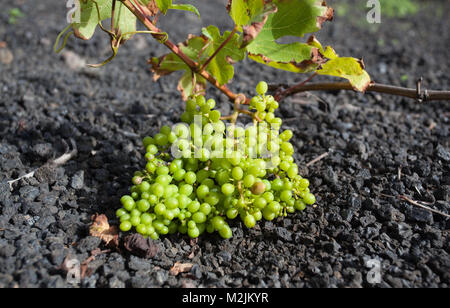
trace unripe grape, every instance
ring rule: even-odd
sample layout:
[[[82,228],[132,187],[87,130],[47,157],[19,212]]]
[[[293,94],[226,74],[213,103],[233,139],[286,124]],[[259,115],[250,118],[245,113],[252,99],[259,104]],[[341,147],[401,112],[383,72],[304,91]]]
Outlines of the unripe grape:
[[[256,90],[259,95],[264,95],[268,90],[268,84],[266,82],[262,81],[257,85]]]

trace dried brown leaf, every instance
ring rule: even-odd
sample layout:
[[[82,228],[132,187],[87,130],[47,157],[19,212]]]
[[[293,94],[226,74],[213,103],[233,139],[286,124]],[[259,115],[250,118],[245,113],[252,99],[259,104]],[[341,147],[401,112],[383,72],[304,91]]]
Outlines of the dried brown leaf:
[[[323,15],[318,17],[317,20],[317,25],[319,29],[321,29],[324,22],[328,21],[332,21],[334,17],[334,9],[330,7],[328,7],[326,1],[322,1],[322,6],[327,7],[327,8],[324,14]]]
[[[149,238],[145,238],[139,234],[132,234],[127,236],[124,240],[124,246],[126,250],[133,254],[146,259],[153,258],[158,252],[158,246],[153,240]]]
[[[118,233],[116,226],[109,226],[108,220],[106,216],[102,214],[102,215],[95,214],[92,218],[92,223],[89,229],[89,234],[92,236],[99,237],[107,246],[114,247],[118,247],[119,242]]]
[[[181,273],[185,273],[190,271],[192,269],[193,265],[192,263],[186,263],[176,262],[170,270],[169,273],[172,275],[176,276]]]

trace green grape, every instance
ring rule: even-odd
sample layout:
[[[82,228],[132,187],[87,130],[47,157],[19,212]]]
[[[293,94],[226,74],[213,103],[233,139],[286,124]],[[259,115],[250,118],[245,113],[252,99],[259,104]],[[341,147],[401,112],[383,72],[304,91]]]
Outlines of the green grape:
[[[164,204],[160,203],[159,203],[155,206],[154,211],[157,215],[164,215],[164,214],[166,211],[166,206]]]
[[[155,143],[159,146],[163,146],[167,145],[168,141],[168,139],[167,135],[161,134],[163,133],[159,133],[154,136]]]
[[[216,103],[214,99],[208,99],[206,103],[209,107],[210,109],[214,109],[216,105]]]
[[[151,205],[155,205],[158,201],[158,197],[155,195],[150,195],[147,199]]]
[[[235,189],[233,184],[227,183],[223,185],[222,184],[221,190],[223,194],[227,196],[231,196],[234,192],[234,188]]]
[[[146,158],[144,159],[148,162],[151,162],[155,160],[155,155],[150,153],[146,153],[144,157]]]
[[[212,208],[210,204],[206,203],[202,203],[199,209],[199,211],[203,213],[206,216],[210,214],[212,210]]]
[[[177,208],[179,203],[178,202],[177,198],[171,197],[166,200],[165,204],[168,210],[169,209],[173,209]]]
[[[272,212],[266,208],[265,208],[262,213],[264,218],[265,219],[269,221],[271,221],[276,218],[276,214],[273,212]]]
[[[296,200],[294,206],[296,210],[300,211],[304,211],[306,209],[306,205],[303,201],[299,199],[300,200]]]
[[[143,138],[143,144],[144,148],[146,148],[150,145],[154,143],[154,141],[152,137],[148,136],[147,136]]]
[[[264,95],[268,90],[268,84],[266,82],[262,81],[257,85],[256,90],[259,95]]]
[[[187,209],[190,213],[194,213],[198,211],[199,210],[201,205],[200,202],[196,201],[192,201],[192,202],[188,204]]]
[[[187,196],[191,195],[193,192],[193,186],[188,184],[184,184],[183,186],[182,184],[179,190],[180,194]]]
[[[313,205],[316,201],[316,199],[314,195],[310,193],[306,193],[305,197],[303,198],[304,202],[308,205]]]
[[[196,193],[197,193],[198,198],[203,199],[206,197],[209,192],[209,187],[205,185],[200,185],[197,189]]]
[[[166,166],[162,166],[158,167],[156,171],[158,175],[166,175],[170,173],[168,172],[170,172],[168,167]]]
[[[140,217],[138,216],[132,216],[129,221],[130,221],[131,225],[135,227],[140,224]]]
[[[151,174],[155,172],[157,167],[156,166],[154,163],[150,162],[149,161],[146,165],[146,169],[150,174],[151,172]]]
[[[156,178],[155,182],[161,184],[159,185],[165,186],[169,185],[172,180],[172,177],[166,174],[167,175],[160,175]]]
[[[235,219],[238,215],[239,214],[238,210],[234,208],[231,208],[227,210],[226,215],[229,219]]]
[[[228,239],[232,237],[232,232],[231,228],[227,225],[226,225],[220,229],[219,232],[220,236],[225,239]]]
[[[279,202],[273,201],[269,203],[265,209],[268,211],[269,211],[276,214],[277,213],[281,210],[281,204],[280,206]]]
[[[292,199],[293,195],[292,196],[292,191],[290,190],[285,190],[281,192],[280,197],[281,200],[286,202],[291,199]]]
[[[195,173],[191,171],[190,171],[185,174],[184,179],[186,183],[192,185],[196,182],[197,178]]]
[[[140,212],[145,212],[149,210],[151,205],[150,204],[146,199],[142,199],[140,200],[136,203],[137,207]]]
[[[309,184],[309,181],[306,179],[302,178],[299,182],[299,186],[301,189],[305,189],[308,188]]]
[[[152,232],[154,233],[150,234],[150,238],[153,240],[158,240],[159,238],[159,236],[157,232]]]
[[[244,223],[247,228],[253,228],[255,226],[256,222],[256,220],[254,216],[250,214],[249,214],[247,215],[246,215],[244,219]]]
[[[152,223],[152,219],[150,215],[147,213],[145,213],[141,215],[140,219],[140,223],[147,225],[151,224]]]
[[[146,152],[151,154],[154,155],[158,153],[158,147],[156,145],[152,144],[148,145],[146,148]]]
[[[164,186],[158,183],[156,183],[152,185],[151,190],[154,195],[158,197],[162,197],[164,193]]]
[[[122,216],[126,214],[127,214],[127,210],[123,208],[121,208],[117,210],[116,213],[116,217],[120,218]]]
[[[197,238],[200,234],[200,230],[196,227],[194,228],[189,228],[187,232],[189,237],[193,238]]]
[[[125,210],[130,211],[135,207],[135,203],[134,199],[130,196],[129,196],[126,195],[121,198],[121,202]]]
[[[189,229],[192,229],[197,227],[197,225],[195,221],[191,220],[190,220],[187,225]]]
[[[121,221],[120,227],[119,227],[121,231],[126,232],[130,231],[132,227],[132,224],[128,221],[123,221],[122,223]]]
[[[218,122],[220,119],[221,115],[220,111],[214,110],[209,113],[209,117],[212,122]]]
[[[257,210],[252,214],[256,221],[260,221],[262,218],[262,212],[259,210]]]
[[[243,173],[244,175],[242,168],[238,167],[234,167],[232,170],[232,176],[234,180],[241,180],[243,177]]]
[[[229,181],[230,179],[229,172],[224,170],[222,170],[217,173],[215,178],[219,185],[223,185]]]
[[[121,222],[125,221],[129,221],[131,219],[131,215],[127,214],[125,214],[121,216],[120,219]]]
[[[132,217],[136,216],[140,217],[142,213],[142,212],[137,209],[133,209],[130,213],[131,218]]]
[[[271,188],[275,191],[278,191],[282,189],[283,185],[283,181],[281,179],[277,178],[278,179],[273,180],[271,184]]]
[[[173,174],[173,178],[177,181],[181,181],[185,178],[186,174],[186,171],[183,169],[178,169],[180,170],[176,170]]]
[[[298,174],[298,167],[295,165],[291,165],[289,169],[287,171],[287,175],[290,177],[288,178],[294,179],[297,174]]]
[[[250,174],[244,177],[243,182],[244,186],[248,188],[252,186],[254,185],[252,184],[254,184],[256,180],[254,176]]]
[[[267,200],[263,197],[258,197],[260,198],[256,198],[254,202],[255,207],[259,209],[264,209],[267,204]]]
[[[147,233],[147,229],[146,225],[142,224],[140,224],[136,226],[136,231],[142,235],[146,235]]]

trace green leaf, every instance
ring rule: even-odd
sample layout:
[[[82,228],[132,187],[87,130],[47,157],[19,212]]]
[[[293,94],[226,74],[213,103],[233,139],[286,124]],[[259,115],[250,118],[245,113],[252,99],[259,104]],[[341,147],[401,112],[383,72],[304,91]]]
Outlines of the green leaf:
[[[239,35],[235,33],[232,38],[228,42],[212,60],[206,68],[207,71],[216,78],[220,85],[223,85],[229,82],[234,76],[234,68],[232,62],[242,61],[245,57],[245,51],[239,48],[240,44]],[[202,33],[209,39],[210,45],[206,51],[210,57],[212,56],[216,50],[220,47],[225,40],[227,40],[231,33],[229,30],[221,36],[218,28],[214,26],[210,26],[203,29]]]
[[[261,13],[264,9],[265,3],[264,5],[264,0],[230,0],[227,8],[231,17],[235,23],[241,31],[243,25],[244,26],[250,24],[250,21],[256,18],[257,15]]]
[[[195,6],[188,4],[174,4],[170,6],[170,9],[179,10],[187,11],[191,12],[195,14],[200,18],[200,14],[198,10]]]
[[[359,91],[364,92],[370,84],[371,80],[369,75],[364,69],[364,65],[361,60],[355,58],[347,57],[342,57],[338,58],[334,58],[323,64],[321,69],[317,71],[318,74],[323,75],[327,75],[339,77],[343,78],[348,79],[354,88]]]
[[[308,44],[318,49],[323,57],[329,60],[321,66],[317,71],[317,74],[334,76],[348,79],[354,88],[359,91],[364,92],[370,84],[371,80],[370,76],[364,69],[364,64],[362,60],[348,57],[340,57],[329,45],[324,49],[318,40],[312,35],[308,40]]]
[[[170,0],[156,0],[156,3],[158,7],[163,14],[166,14],[169,9],[180,10],[188,11],[193,13],[200,17],[200,14],[197,8],[192,5],[188,4],[175,4],[171,3],[174,1]]]
[[[318,0],[274,0],[273,2],[277,7],[277,12],[269,15],[262,29],[253,41],[247,47],[249,58],[273,67],[295,72],[308,72],[316,69],[323,59],[318,56],[316,48],[305,43],[298,42],[287,44],[281,44],[276,41],[287,36],[303,37],[305,34],[318,31],[324,21],[331,19],[332,15],[332,10]]]
[[[136,22],[137,20],[135,15],[121,2],[117,0],[116,4],[114,18],[114,22],[116,29],[119,29],[120,34],[131,33],[124,36],[122,42],[128,39],[134,34],[130,34],[136,31]]]
[[[168,10],[172,4],[172,0],[156,0],[156,3],[158,7],[163,14],[166,14]]]
[[[80,23],[75,23],[72,25],[74,32],[75,36],[79,38],[84,40],[88,40],[94,35],[96,27],[100,21],[107,19],[111,17],[112,7],[112,0],[95,0],[98,6],[98,10],[93,0],[80,0]]]
[[[185,71],[178,83],[178,88],[182,94],[184,100],[190,96],[197,93],[202,92],[206,89],[206,80],[201,76],[197,74],[192,74],[191,70],[178,56],[173,53],[170,53],[159,58],[155,57],[149,61],[152,67],[154,81],[158,80],[161,76],[167,75],[177,71]],[[202,50],[208,42],[204,37],[192,37],[184,43],[178,45],[185,55],[189,57],[193,60],[200,63],[206,61],[208,54],[202,53]]]

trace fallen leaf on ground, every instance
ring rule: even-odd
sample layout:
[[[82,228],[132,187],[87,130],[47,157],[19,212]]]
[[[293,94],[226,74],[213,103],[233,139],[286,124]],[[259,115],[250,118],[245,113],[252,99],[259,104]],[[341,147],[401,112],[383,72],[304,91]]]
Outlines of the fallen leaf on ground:
[[[95,214],[92,218],[93,223],[91,225],[89,229],[89,234],[92,236],[98,237],[108,246],[114,247],[118,247],[119,242],[118,231],[116,227],[109,225],[108,220],[106,216],[102,214],[102,215]]]
[[[184,263],[176,262],[170,270],[170,274],[176,276],[180,273],[183,273],[188,272],[192,269],[193,265],[192,263]]]
[[[158,252],[158,247],[153,240],[149,238],[145,238],[139,234],[133,234],[127,236],[124,240],[124,246],[126,250],[133,254],[146,259],[154,257]]]

